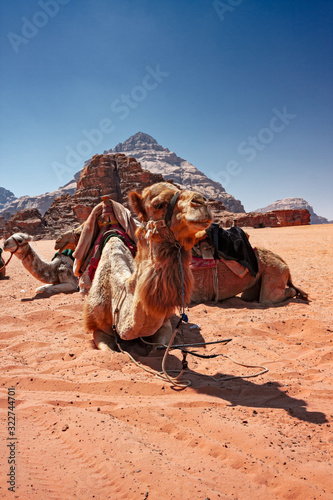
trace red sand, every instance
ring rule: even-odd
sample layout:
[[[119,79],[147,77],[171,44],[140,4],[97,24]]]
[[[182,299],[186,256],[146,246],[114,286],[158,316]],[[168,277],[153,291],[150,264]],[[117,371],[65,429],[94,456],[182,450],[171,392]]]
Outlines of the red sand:
[[[252,245],[262,245],[274,250],[287,260],[292,272],[294,283],[309,293],[312,301],[308,304],[294,299],[282,305],[267,307],[233,298],[217,305],[209,303],[189,308],[190,325],[199,323],[202,329],[184,327],[185,341],[213,340],[232,337],[228,346],[209,346],[199,352],[227,354],[244,363],[268,366],[269,372],[257,378],[215,381],[208,376],[251,374],[258,371],[237,365],[222,357],[207,360],[188,357],[190,372],[183,377],[192,380],[192,386],[184,390],[179,390],[139,369],[121,353],[108,354],[97,351],[82,326],[82,298],[78,293],[33,300],[34,290],[39,284],[14,256],[8,267],[9,280],[0,281],[1,341],[1,494],[3,498],[70,499],[147,499],[151,500],[208,499],[333,499],[332,416],[333,412],[331,396],[332,380],[332,244],[333,224],[273,229],[249,229]],[[14,387],[16,399],[15,492],[8,491],[9,464],[7,396],[9,387]],[[43,257],[50,259],[54,253],[52,241],[39,241],[32,244]],[[139,359],[155,369],[160,369],[160,356]],[[168,367],[179,367],[180,354],[171,354]]]

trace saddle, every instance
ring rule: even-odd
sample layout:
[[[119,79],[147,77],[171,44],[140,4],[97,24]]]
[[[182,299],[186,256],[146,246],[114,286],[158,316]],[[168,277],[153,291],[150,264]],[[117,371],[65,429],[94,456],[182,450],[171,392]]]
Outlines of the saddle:
[[[246,233],[240,228],[235,226],[225,230],[216,223],[213,223],[206,231],[207,237],[194,247],[193,252],[192,260],[194,268],[202,267],[198,260],[223,260],[232,271],[239,276],[245,275],[249,271],[254,277],[258,272],[258,262],[254,250],[250,244]]]

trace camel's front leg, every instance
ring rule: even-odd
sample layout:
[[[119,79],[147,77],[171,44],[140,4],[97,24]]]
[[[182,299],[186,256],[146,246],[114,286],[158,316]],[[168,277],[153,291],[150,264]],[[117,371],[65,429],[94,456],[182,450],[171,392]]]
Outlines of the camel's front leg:
[[[93,336],[94,342],[97,348],[98,349],[102,351],[114,352],[114,351],[118,352],[119,350],[117,346],[115,338],[113,334],[108,334],[100,330],[97,330],[93,332]]]
[[[164,345],[168,345],[172,336],[173,331],[170,319],[167,319],[157,331],[155,334],[150,337],[150,342],[155,344]]]
[[[72,293],[78,291],[77,283],[73,283],[67,282],[66,283],[62,283],[54,285],[52,284],[44,285],[40,287],[38,287],[35,291],[37,295],[50,296],[61,293]]]

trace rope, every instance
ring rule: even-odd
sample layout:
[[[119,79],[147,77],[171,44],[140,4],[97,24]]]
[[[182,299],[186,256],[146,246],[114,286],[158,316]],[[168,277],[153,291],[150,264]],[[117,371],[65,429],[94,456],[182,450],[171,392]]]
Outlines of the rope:
[[[259,372],[254,374],[246,375],[233,376],[223,377],[217,378],[212,376],[208,376],[213,380],[218,382],[221,381],[232,380],[242,378],[242,379],[249,378],[257,377],[269,371],[266,367],[259,365],[251,365],[242,363],[235,360],[230,356],[224,354],[220,354],[220,356],[227,358],[237,365],[243,366],[249,368],[259,368],[263,369]]]
[[[2,272],[2,270],[6,268],[6,267],[10,261],[12,257],[14,252],[10,254],[10,256],[6,263],[0,268],[0,272]]]
[[[261,371],[254,374],[223,377],[217,378],[213,376],[206,376],[209,378],[217,382],[239,379],[243,379],[257,377],[269,371],[269,369],[261,365],[253,365],[242,363],[225,354],[202,355],[180,348],[184,348],[191,345],[190,344],[186,344],[179,346],[171,346],[182,321],[181,317],[167,347],[166,345],[149,342],[140,337],[140,340],[147,345],[157,346],[157,349],[166,349],[162,361],[162,372],[157,372],[149,368],[145,367],[134,359],[129,352],[123,350],[117,341],[117,346],[122,353],[126,353],[133,362],[140,368],[166,381],[168,381],[173,385],[184,388],[191,385],[191,380],[185,380],[181,383],[176,381],[182,376],[185,371],[188,372],[187,367],[187,362],[185,362],[186,354],[190,354],[198,357],[207,359],[219,356],[225,357],[237,365],[249,368],[261,368]],[[166,371],[165,366],[167,355],[171,349],[175,349],[176,348],[181,349],[183,356],[183,368],[177,377],[171,378]],[[211,342],[206,343],[208,344],[220,342],[227,342],[232,339],[227,339],[223,341]],[[174,372],[177,370],[172,370],[170,371]],[[202,374],[196,374],[200,376]]]
[[[150,368],[144,366],[140,363],[134,359],[134,358],[128,351],[124,351],[121,346],[117,339],[118,335],[115,335],[116,341],[117,346],[122,353],[127,355],[134,363],[137,366],[147,372],[154,375],[159,378],[165,381],[170,383],[174,386],[182,388],[185,388],[191,385],[191,380],[185,380],[179,383],[178,380],[183,374],[187,368],[187,364],[184,356],[183,361],[183,367],[179,374],[175,377],[170,377],[165,368],[166,360],[168,354],[171,346],[178,331],[180,325],[182,321],[181,317],[176,327],[170,340],[165,352],[162,361],[162,371],[158,372]],[[155,344],[145,341],[141,338],[140,338],[144,343],[152,345],[158,345],[160,344]],[[176,370],[171,370],[171,372],[178,371]]]
[[[18,242],[14,236],[11,236],[11,239],[13,239],[16,245],[16,249],[12,252],[9,258],[5,264],[0,268],[0,272],[7,266],[11,259],[14,253],[16,253],[19,248],[28,244],[28,242],[25,242],[21,244]]]

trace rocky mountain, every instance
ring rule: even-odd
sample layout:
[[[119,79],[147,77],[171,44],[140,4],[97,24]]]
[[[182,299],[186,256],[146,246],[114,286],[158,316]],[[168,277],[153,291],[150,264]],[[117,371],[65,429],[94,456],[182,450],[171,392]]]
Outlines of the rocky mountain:
[[[169,150],[159,145],[155,139],[149,135],[141,132],[138,132],[122,143],[120,143],[114,148],[103,153],[122,153],[128,156],[131,156],[141,163],[142,168],[146,169],[153,173],[163,175],[164,179],[173,181],[182,188],[192,189],[200,192],[210,199],[220,201],[229,210],[233,212],[245,212],[244,208],[240,201],[235,199],[233,196],[227,193],[221,184],[210,179],[202,172],[190,163]]]
[[[35,196],[28,196],[28,195],[17,198],[12,193],[13,198],[7,200],[7,201],[2,207],[1,202],[1,189],[10,193],[11,192],[0,188],[0,214],[8,220],[10,216],[21,210],[30,209],[37,209],[41,215],[44,215],[54,201],[54,199],[65,194],[69,194],[70,195],[74,193],[76,189],[76,180],[74,179],[64,186],[55,191]]]
[[[0,187],[0,210],[1,210],[16,199],[15,195],[11,191],[6,189],[2,187]]]
[[[311,216],[311,224],[322,224],[333,223],[333,221],[329,221],[325,217],[319,216],[315,213],[312,206],[305,200],[303,198],[298,197],[292,198],[293,197],[278,200],[271,204],[263,208],[257,209],[253,211],[261,213],[278,210],[286,210],[301,209],[305,209],[309,211]]]
[[[162,175],[165,180],[173,179],[175,183],[182,187],[197,190],[201,192],[207,197],[221,202],[229,210],[233,212],[244,212],[244,208],[239,200],[237,200],[231,195],[227,193],[221,184],[210,179],[191,164],[166,148],[160,146],[154,138],[146,134],[139,132],[128,139],[123,143],[118,144],[115,148],[103,152],[107,154],[121,153],[133,157],[140,162],[143,169],[147,169],[152,173]],[[76,189],[76,184],[82,170],[75,174],[74,178],[64,186],[55,191],[35,196],[24,196],[17,198],[11,192],[0,187],[0,213],[7,221],[10,216],[18,211],[29,209],[37,209],[43,216],[56,198],[66,194],[73,195]],[[7,199],[5,194],[1,197],[2,191],[11,194]],[[91,159],[85,162],[84,167],[90,164]]]
[[[128,207],[128,192],[134,190],[141,192],[144,187],[163,180],[162,175],[143,169],[134,157],[125,155],[121,153],[109,153],[100,155],[95,155],[82,170],[77,183],[75,194],[64,194],[55,198],[52,204],[43,216],[36,208],[27,208],[17,212],[6,221],[0,214],[0,238],[5,238],[14,232],[23,231],[33,236],[37,239],[42,238],[54,239],[60,232],[74,227],[86,220],[93,207],[101,201],[101,196],[106,195]],[[236,224],[240,226],[267,227],[308,224],[310,219],[309,210],[282,210],[263,214],[255,213],[237,213],[226,211],[222,201],[216,200],[210,202],[214,220],[226,227]]]

